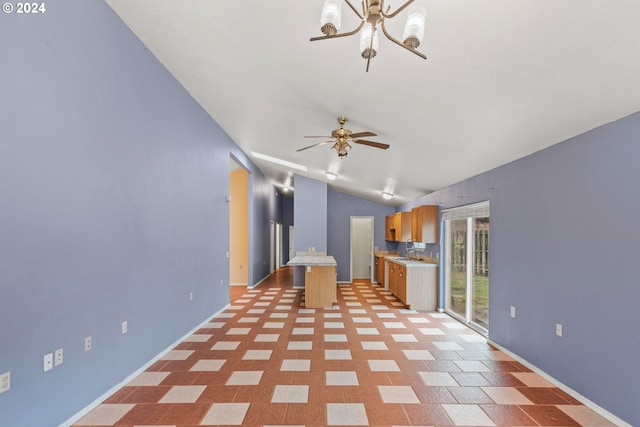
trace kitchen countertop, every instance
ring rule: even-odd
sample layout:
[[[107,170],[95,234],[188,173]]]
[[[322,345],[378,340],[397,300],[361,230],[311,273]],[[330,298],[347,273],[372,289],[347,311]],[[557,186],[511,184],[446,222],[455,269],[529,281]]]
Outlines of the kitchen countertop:
[[[438,264],[434,262],[430,262],[421,260],[417,260],[409,259],[405,257],[396,256],[395,254],[391,256],[385,256],[385,259],[389,261],[404,265],[408,267],[438,267]]]
[[[333,256],[321,255],[297,255],[289,261],[286,265],[293,266],[338,266]]]

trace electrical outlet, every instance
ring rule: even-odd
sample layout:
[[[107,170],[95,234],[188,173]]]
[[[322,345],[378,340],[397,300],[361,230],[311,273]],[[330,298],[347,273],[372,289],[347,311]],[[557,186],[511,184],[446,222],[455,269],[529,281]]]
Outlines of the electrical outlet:
[[[510,309],[510,317],[515,318],[516,316],[516,308],[513,306],[511,306]]]
[[[189,300],[192,301],[193,299],[193,292],[190,292],[189,295]]]
[[[45,373],[53,368],[53,353],[49,353],[45,355],[44,354],[43,363],[43,369]]]
[[[10,388],[10,372],[6,372],[2,374],[0,374],[0,393],[2,393],[9,390]]]
[[[229,258],[230,256],[230,254],[228,250],[226,253],[226,258]]]
[[[563,335],[563,328],[562,324],[558,323],[556,325],[556,335],[560,337],[564,336]]]
[[[223,279],[221,279],[220,284],[221,288],[223,285]]]
[[[92,338],[91,336],[87,336],[85,339],[85,352],[87,352],[91,350],[92,348]]]
[[[122,324],[122,334],[126,334],[128,330],[128,323],[127,321],[123,321]]]
[[[57,366],[63,363],[63,349],[61,348],[57,350],[56,350],[54,354],[54,366]]]

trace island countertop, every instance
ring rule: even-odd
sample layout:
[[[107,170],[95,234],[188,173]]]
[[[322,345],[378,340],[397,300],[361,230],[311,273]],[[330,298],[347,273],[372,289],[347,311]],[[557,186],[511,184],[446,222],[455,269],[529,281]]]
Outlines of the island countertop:
[[[289,261],[286,265],[293,266],[337,266],[337,262],[335,260],[333,256],[321,255],[297,255]]]

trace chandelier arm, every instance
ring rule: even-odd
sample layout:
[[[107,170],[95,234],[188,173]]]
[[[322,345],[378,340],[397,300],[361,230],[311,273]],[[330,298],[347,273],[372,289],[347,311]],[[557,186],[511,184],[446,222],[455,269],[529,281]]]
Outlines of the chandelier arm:
[[[427,59],[426,55],[425,55],[418,51],[410,48],[406,46],[402,43],[390,35],[387,31],[383,20],[381,23],[381,26],[384,34],[388,39],[407,50],[426,60]]]
[[[341,33],[330,35],[314,37],[310,39],[310,41],[314,41],[330,39],[348,36],[354,35],[354,34],[358,33],[365,23],[364,19],[355,30],[345,33]]]
[[[356,10],[356,9],[350,2],[349,0],[344,0],[357,16],[362,20],[365,18]]]
[[[394,12],[390,14],[385,13],[382,9],[381,12],[381,13],[384,18],[392,18],[394,17],[412,3],[413,3],[414,0],[409,0],[401,6]]]
[[[373,43],[376,33],[377,29],[373,25],[371,36],[369,49],[369,53],[367,56],[366,72],[368,72],[370,63],[371,55],[371,54],[373,50]]]

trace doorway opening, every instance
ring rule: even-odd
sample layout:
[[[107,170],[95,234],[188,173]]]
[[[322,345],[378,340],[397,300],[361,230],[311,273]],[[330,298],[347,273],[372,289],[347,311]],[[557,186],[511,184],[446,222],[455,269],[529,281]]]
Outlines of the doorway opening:
[[[269,270],[270,274],[278,270],[282,265],[282,253],[283,239],[282,224],[274,221],[270,219],[269,240],[270,240],[269,247],[270,258],[269,265]]]
[[[351,263],[350,267],[351,281],[355,279],[361,279],[374,280],[374,232],[374,217],[370,216],[352,216],[350,226],[350,255]]]
[[[248,271],[249,257],[248,218],[249,196],[249,172],[233,159],[230,160],[229,219],[229,286],[247,286],[249,281],[249,273]]]

